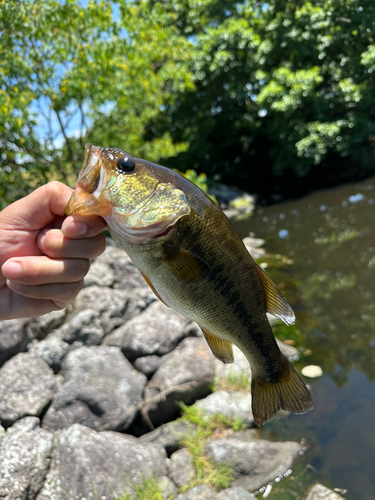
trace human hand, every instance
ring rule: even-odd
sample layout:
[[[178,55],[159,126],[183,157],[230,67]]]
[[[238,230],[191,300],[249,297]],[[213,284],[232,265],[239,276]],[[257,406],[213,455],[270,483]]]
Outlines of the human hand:
[[[105,221],[99,216],[84,217],[75,215],[64,218],[64,210],[73,190],[60,182],[50,182],[5,208],[0,214],[0,319],[7,319],[38,316],[64,307],[73,301],[83,285],[83,279],[89,269],[90,264],[89,260],[101,254],[105,248],[105,238],[102,232],[106,227]]]

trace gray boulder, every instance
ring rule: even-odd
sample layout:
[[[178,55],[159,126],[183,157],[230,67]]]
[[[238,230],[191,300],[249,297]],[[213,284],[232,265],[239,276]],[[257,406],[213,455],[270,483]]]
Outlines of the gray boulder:
[[[235,379],[236,377],[245,376],[248,380],[248,387],[250,391],[251,376],[251,372],[249,363],[244,355],[240,349],[233,345],[234,362],[230,364],[224,364],[219,360],[215,358],[215,377],[217,384],[225,383],[225,385],[226,380]]]
[[[104,263],[110,265],[114,272],[115,280],[114,287],[124,290],[131,291],[137,288],[146,286],[146,282],[125,251],[116,246],[107,246],[107,247],[104,253],[96,259],[96,262]]]
[[[229,391],[220,390],[211,394],[204,399],[197,401],[196,405],[206,413],[213,415],[219,413],[231,419],[240,418],[248,427],[255,425],[251,407],[251,398],[250,391],[246,392],[240,391]]]
[[[241,487],[231,487],[224,490],[223,490],[217,494],[217,500],[251,500],[254,498],[248,491]]]
[[[144,356],[136,359],[133,364],[135,368],[139,371],[143,373],[149,378],[152,376],[162,363],[162,357],[155,355],[148,356]]]
[[[0,367],[6,361],[16,354],[25,350],[27,343],[31,340],[32,336],[27,334],[26,324],[26,320],[22,319],[11,319],[13,320],[0,321]]]
[[[224,462],[229,463],[233,469],[235,479],[232,486],[240,486],[251,492],[256,490],[283,474],[290,468],[294,460],[298,455],[301,449],[300,444],[293,442],[271,442],[263,440],[253,440],[245,441],[237,439],[226,438],[212,441],[207,444],[206,449],[207,455],[212,456],[215,463]]]
[[[122,290],[115,290],[110,288],[93,285],[84,288],[81,290],[73,304],[74,311],[76,312],[88,309],[92,309],[96,311],[100,314],[105,312],[111,315],[111,317],[116,316],[122,316],[125,311],[129,296],[129,293]]]
[[[71,307],[69,306],[63,309],[51,312],[38,317],[30,319],[28,322],[27,330],[31,333],[31,337],[35,338],[40,340],[45,338],[48,333],[61,326],[64,322]]]
[[[149,306],[145,311],[127,322],[108,336],[105,341],[106,344],[120,347],[125,356],[130,360],[145,356],[156,355],[160,356],[168,353],[176,347],[183,337],[186,326],[189,322],[179,314],[158,301]]]
[[[69,344],[65,342],[60,338],[58,336],[48,335],[45,339],[39,342],[35,341],[31,345],[28,352],[34,356],[41,359],[51,367],[55,373],[59,371],[61,366],[62,361],[65,355],[66,355],[70,348]]]
[[[190,489],[185,493],[178,495],[175,500],[217,500],[216,492],[210,487],[206,485],[197,486]]]
[[[42,489],[36,500],[65,500],[69,498],[79,499],[88,498],[103,498],[111,499],[117,496],[122,497],[125,492],[131,492],[130,483],[142,483],[150,474],[156,478],[162,478],[167,474],[165,449],[153,444],[141,444],[135,437],[110,431],[98,432],[75,423],[73,426],[56,433],[56,436],[51,466]]]
[[[297,361],[299,358],[299,353],[298,349],[291,345],[286,344],[280,340],[276,339],[278,345],[282,353],[283,353],[285,357],[291,361]]]
[[[39,416],[51,400],[57,388],[55,377],[51,368],[43,361],[35,357],[28,353],[19,353],[4,364],[0,371],[0,421],[7,426],[12,425],[15,421],[27,416]]]
[[[186,485],[189,480],[195,476],[195,472],[190,456],[189,452],[185,449],[180,449],[171,455],[169,465],[169,476],[175,484],[179,487]]]
[[[97,285],[103,287],[111,287],[114,283],[115,279],[115,275],[113,270],[109,264],[96,260],[91,263],[89,271],[85,277],[84,282],[84,286],[88,286]]]
[[[144,409],[153,424],[157,425],[172,419],[179,413],[178,403],[192,404],[198,399],[206,396],[211,392],[210,388],[213,382],[214,368],[214,359],[204,339],[190,337],[184,339],[174,351],[164,356],[161,365],[148,383],[145,390],[145,402]]]
[[[138,440],[142,443],[153,443],[164,447],[168,455],[170,455],[177,450],[180,442],[188,435],[194,435],[197,429],[195,425],[184,420],[180,419],[161,425],[154,430],[146,434],[142,435]]]
[[[13,425],[7,432],[0,445],[0,498],[4,500],[34,499],[41,489],[49,467],[53,441],[53,434],[39,427],[39,419],[35,417],[26,417]]]
[[[104,332],[99,317],[100,314],[98,310],[92,308],[88,308],[77,313],[66,323],[53,333],[54,335],[59,337],[65,342],[71,344],[78,341],[80,344],[93,345],[100,345],[101,341],[104,336]]]
[[[144,375],[136,371],[124,357],[119,349],[115,347],[98,346],[100,347],[81,347],[68,353],[63,362],[62,371],[65,379],[63,385],[56,394],[43,420],[43,425],[51,429],[65,428],[75,423],[79,423],[95,429],[105,425],[107,429],[124,430],[132,423],[137,410],[137,406],[142,400],[143,391],[147,380]]]
[[[163,477],[162,477],[158,483],[159,490],[161,491],[163,499],[167,500],[171,500],[171,496],[173,499],[177,493],[177,489],[175,485],[169,477],[165,476]]]
[[[343,497],[331,490],[327,488],[321,484],[317,483],[309,489],[307,496],[305,500],[343,500]]]

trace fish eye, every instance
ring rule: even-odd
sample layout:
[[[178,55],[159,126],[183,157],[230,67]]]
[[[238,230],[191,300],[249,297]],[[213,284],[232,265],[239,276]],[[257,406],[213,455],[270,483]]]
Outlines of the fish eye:
[[[135,167],[135,163],[133,159],[127,156],[123,156],[125,157],[120,158],[117,163],[117,169],[122,173],[128,173],[133,171]]]

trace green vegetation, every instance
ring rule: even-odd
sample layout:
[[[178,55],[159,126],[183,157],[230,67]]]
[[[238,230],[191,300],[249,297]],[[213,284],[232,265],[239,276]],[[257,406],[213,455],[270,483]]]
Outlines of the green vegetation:
[[[221,379],[217,378],[214,383],[214,390],[220,390],[249,391],[250,387],[250,380],[249,373],[242,371],[239,372],[233,369],[229,369],[225,377]]]
[[[277,0],[263,4],[253,0],[204,0],[199,2],[142,0],[0,0],[0,198],[2,206],[49,179],[58,179],[73,185],[82,160],[84,142],[120,147],[134,154],[189,173],[201,185],[206,184],[201,174],[253,191],[272,190],[277,179],[284,183],[304,177],[311,183],[337,182],[342,179],[374,172],[375,119],[373,101],[375,90],[375,37],[373,27],[375,4],[368,0],[319,0],[315,1]]]
[[[188,407],[182,404],[181,407],[184,413],[181,418],[197,426],[197,430],[193,433],[188,433],[181,442],[182,446],[186,447],[190,455],[195,471],[195,476],[180,490],[183,492],[193,487],[203,484],[207,484],[218,490],[228,487],[232,480],[232,470],[229,464],[213,463],[212,459],[205,454],[205,447],[210,438],[214,435],[217,436],[223,433],[245,429],[243,422],[239,419],[232,419],[220,414],[210,415],[206,414],[195,405]]]
[[[135,500],[133,499],[142,500],[163,500],[164,498],[162,492],[156,479],[150,475],[149,477],[143,479],[143,483],[139,484],[134,482],[130,482],[129,485],[134,492],[131,494],[125,493],[120,497],[116,497],[115,500]]]

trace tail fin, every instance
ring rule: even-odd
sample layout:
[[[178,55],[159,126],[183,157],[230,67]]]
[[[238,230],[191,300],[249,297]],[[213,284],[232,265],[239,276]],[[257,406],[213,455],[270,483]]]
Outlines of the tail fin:
[[[313,408],[313,400],[306,386],[288,360],[285,359],[285,374],[275,381],[270,381],[256,376],[252,377],[251,387],[252,399],[252,409],[255,423],[259,426],[264,424],[268,421],[280,410],[285,410],[290,411],[296,414],[306,413]]]

